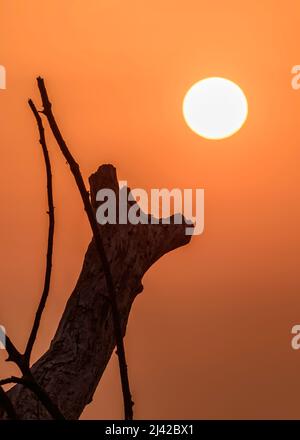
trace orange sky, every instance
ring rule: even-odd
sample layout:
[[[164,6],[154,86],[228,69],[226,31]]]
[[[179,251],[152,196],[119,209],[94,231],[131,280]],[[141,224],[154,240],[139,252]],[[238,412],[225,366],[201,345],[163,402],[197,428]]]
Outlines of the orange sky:
[[[47,227],[44,167],[35,124],[26,103],[28,96],[38,100],[35,82],[37,74],[45,78],[59,124],[86,178],[102,163],[111,162],[117,167],[119,179],[127,180],[131,187],[152,188],[205,188],[205,234],[193,238],[191,245],[173,252],[158,262],[144,277],[144,291],[136,300],[130,318],[126,340],[130,374],[137,418],[299,418],[300,353],[291,349],[290,327],[300,322],[299,258],[300,190],[299,162],[300,156],[300,92],[291,88],[291,68],[300,62],[300,3],[288,0],[241,1],[117,0],[0,0],[0,63],[7,68],[7,91],[0,90],[1,133],[0,216],[0,277],[1,281],[0,320],[20,348],[25,343],[42,286]],[[68,297],[77,279],[90,233],[72,178],[52,138],[49,147],[53,163],[56,215],[55,257],[52,289],[35,352],[35,359],[48,347]],[[238,83],[248,97],[249,117],[241,132],[223,141],[204,140],[193,133],[184,122],[181,110],[183,95],[193,83],[207,76],[223,76]],[[92,402],[81,418],[121,418],[122,408],[117,362],[114,355]],[[6,357],[0,351],[0,376],[16,372],[15,368],[1,361]]]

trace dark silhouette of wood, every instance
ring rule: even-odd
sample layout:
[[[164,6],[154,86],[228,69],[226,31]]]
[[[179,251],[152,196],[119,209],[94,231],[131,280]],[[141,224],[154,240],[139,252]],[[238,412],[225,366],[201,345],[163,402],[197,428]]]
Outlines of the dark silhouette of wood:
[[[99,265],[99,256],[93,239],[88,247],[80,276],[74,290],[69,299],[55,335],[47,352],[31,367],[31,373],[39,385],[62,412],[67,419],[78,419],[86,405],[91,402],[95,391],[116,344],[115,331],[112,313],[110,293],[107,286],[103,264]],[[138,293],[143,292],[142,279],[146,271],[164,254],[188,243],[192,237],[185,235],[185,221],[180,224],[174,224],[172,217],[169,224],[119,224],[113,225],[109,224],[101,226],[102,238],[116,291],[116,298],[122,334],[124,337],[131,306]],[[20,419],[51,419],[52,417],[41,403],[38,397],[22,384],[17,384],[7,393]],[[90,178],[90,191],[94,217],[97,207],[96,194],[99,189],[110,188],[115,192],[118,202],[119,190],[115,167],[109,165],[103,165]],[[128,202],[128,206],[132,206],[135,202]],[[2,418],[7,416],[2,412]]]
[[[39,142],[40,142],[42,149],[46,168],[47,184],[48,213],[49,217],[48,241],[47,246],[46,267],[43,290],[38,308],[35,317],[33,325],[24,354],[25,360],[29,366],[32,351],[37,335],[42,315],[45,308],[50,288],[51,273],[52,267],[53,244],[55,220],[54,215],[53,193],[52,184],[52,176],[51,165],[45,137],[44,129],[41,118],[32,100],[29,100],[28,102],[37,122],[40,138]]]

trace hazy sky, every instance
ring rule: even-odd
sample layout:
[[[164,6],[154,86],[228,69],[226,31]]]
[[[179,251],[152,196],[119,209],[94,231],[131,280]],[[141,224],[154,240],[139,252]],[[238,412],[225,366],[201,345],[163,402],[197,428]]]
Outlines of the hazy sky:
[[[300,353],[291,349],[291,326],[300,323],[299,234],[300,160],[300,92],[291,88],[291,68],[300,62],[299,42],[300,4],[295,1],[262,1],[96,0],[0,0],[0,63],[7,68],[7,90],[0,90],[1,133],[0,216],[0,277],[1,281],[0,320],[19,347],[24,346],[42,286],[47,227],[44,167],[35,124],[27,105],[28,96],[38,101],[35,79],[38,74],[45,78],[59,124],[86,178],[102,163],[112,162],[117,168],[119,177],[133,187],[149,188],[205,188],[205,234],[193,239],[191,244],[164,257],[144,277],[144,291],[136,300],[130,317],[126,341],[136,418],[299,418]],[[56,214],[55,257],[52,289],[34,355],[36,360],[48,346],[79,273],[85,250],[91,235],[73,181],[53,139],[48,139],[53,165]],[[204,140],[193,133],[184,122],[181,109],[184,94],[194,82],[208,76],[222,76],[239,83],[248,98],[250,116],[241,131],[232,137],[221,141]],[[84,412],[82,418],[120,418],[123,412],[116,358],[114,354],[93,401]],[[17,372],[13,367],[3,362],[5,353],[0,353],[0,376]]]

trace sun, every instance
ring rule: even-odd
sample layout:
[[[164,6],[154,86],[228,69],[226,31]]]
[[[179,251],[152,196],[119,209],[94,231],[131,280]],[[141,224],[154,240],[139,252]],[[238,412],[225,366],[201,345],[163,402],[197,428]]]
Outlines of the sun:
[[[184,98],[183,105],[183,113],[186,123],[195,133],[207,139],[221,139],[229,137],[238,131],[246,121],[248,113],[248,103],[245,95],[239,86],[233,82],[227,79],[219,77],[208,77],[196,83],[189,89]]]

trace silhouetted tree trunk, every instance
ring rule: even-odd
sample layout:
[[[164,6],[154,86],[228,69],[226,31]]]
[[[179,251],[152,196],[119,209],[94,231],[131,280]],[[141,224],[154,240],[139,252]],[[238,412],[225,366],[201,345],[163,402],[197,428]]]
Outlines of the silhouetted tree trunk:
[[[36,381],[47,393],[67,419],[78,419],[86,405],[90,402],[115,347],[115,339],[110,302],[102,269],[99,270],[99,260],[92,240],[87,250],[82,270],[75,288],[68,301],[56,333],[48,351],[32,366],[31,371]],[[171,224],[167,224],[109,225],[101,226],[103,240],[117,292],[117,303],[120,315],[123,334],[125,334],[128,318],[133,301],[138,293],[142,291],[142,277],[155,261],[168,252],[190,242],[190,236],[185,235],[186,224],[173,224],[171,218]],[[20,419],[52,419],[50,415],[34,394],[22,385],[17,384],[7,393]],[[114,190],[118,202],[119,188],[115,168],[110,165],[103,165],[90,178],[91,199],[95,211],[97,207],[95,197],[98,190],[102,188],[110,188]],[[135,202],[128,202],[131,207]]]

